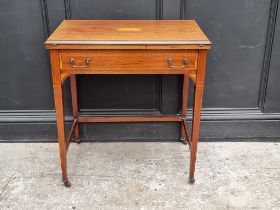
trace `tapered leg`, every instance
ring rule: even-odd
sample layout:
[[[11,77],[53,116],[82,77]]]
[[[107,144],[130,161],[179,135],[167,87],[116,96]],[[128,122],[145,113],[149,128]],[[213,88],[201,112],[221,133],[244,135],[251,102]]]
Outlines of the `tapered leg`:
[[[187,111],[188,95],[189,83],[189,79],[186,74],[184,74],[183,83],[182,100],[182,107],[181,109],[182,113],[182,117],[184,121],[186,119]],[[183,122],[181,124],[181,136],[180,140],[185,144],[187,144],[186,137],[186,131],[185,133]]]
[[[62,175],[62,179],[66,187],[70,187],[71,185],[68,180],[67,173],[67,164],[66,157],[67,151],[66,144],[65,131],[64,114],[63,97],[62,82],[60,70],[59,57],[58,50],[50,50],[50,54],[52,70],[52,77],[54,96],[55,107],[57,123],[57,127],[59,146],[61,163]]]
[[[61,163],[62,175],[62,179],[65,185],[65,186],[69,187],[71,186],[68,180],[67,173],[67,164],[66,157],[67,151],[66,147],[65,134],[64,112],[63,103],[63,97],[62,86],[60,85],[54,85],[56,84],[53,85],[54,93],[55,105],[57,124],[57,128],[59,144],[60,155]]]
[[[192,134],[191,149],[190,162],[190,166],[189,179],[190,183],[194,183],[195,179],[194,181],[195,164],[196,160],[197,147],[199,134],[200,124],[200,118],[202,106],[203,88],[203,86],[196,86],[195,89],[195,97],[194,106],[193,121]]]
[[[194,104],[193,117],[192,134],[190,161],[189,181],[190,183],[194,183],[195,181],[194,177],[197,149],[200,125],[200,121],[202,105],[203,96],[204,84],[205,73],[206,59],[206,52],[208,51],[200,50],[199,52],[198,65],[198,69],[196,77],[195,91],[194,96]]]
[[[70,83],[71,91],[72,101],[73,117],[74,119],[78,119],[78,103],[77,92],[77,88],[76,75],[71,75],[70,78]],[[74,129],[74,135],[76,143],[80,143],[79,125],[78,121]]]

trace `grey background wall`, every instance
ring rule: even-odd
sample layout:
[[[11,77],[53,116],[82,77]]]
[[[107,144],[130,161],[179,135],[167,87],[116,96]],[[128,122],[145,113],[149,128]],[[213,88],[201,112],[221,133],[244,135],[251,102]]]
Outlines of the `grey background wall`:
[[[214,0],[210,1],[202,0],[105,0],[101,1],[85,0],[31,0],[27,1],[13,0],[2,0],[0,10],[0,141],[52,141],[56,139],[56,129],[49,60],[48,53],[44,48],[43,42],[63,19],[196,19],[213,43],[213,48],[209,53],[207,68],[207,75],[202,120],[201,135],[203,139],[217,140],[223,138],[243,138],[280,137],[280,85],[278,81],[280,77],[280,22],[278,0],[238,0],[232,1]],[[78,76],[80,111],[92,115],[117,114],[170,114],[179,112],[181,76],[140,75],[95,75],[95,76]],[[90,140],[128,140],[132,139],[145,140],[174,140],[178,137],[179,131],[177,123],[137,123],[131,124],[88,124],[81,127],[83,138]],[[71,107],[69,99],[69,85],[65,84],[66,120],[71,122]],[[192,106],[192,98],[189,104],[190,110]]]

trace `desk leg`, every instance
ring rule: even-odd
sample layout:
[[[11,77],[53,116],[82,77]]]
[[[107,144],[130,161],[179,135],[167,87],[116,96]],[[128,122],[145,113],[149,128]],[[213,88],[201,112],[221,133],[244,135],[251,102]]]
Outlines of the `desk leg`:
[[[66,160],[67,150],[66,146],[65,129],[64,114],[63,97],[62,82],[59,63],[59,59],[58,50],[50,50],[50,54],[52,70],[52,75],[53,87],[54,97],[56,116],[57,123],[57,127],[59,146],[61,163],[62,175],[62,179],[66,187],[70,187],[71,185],[68,180],[67,173],[67,162]]]
[[[202,50],[201,49],[199,53],[198,64],[198,69],[196,77],[195,91],[194,98],[194,107],[193,116],[192,135],[190,161],[189,183],[194,183],[195,181],[194,177],[197,149],[200,125],[200,121],[202,105],[203,96],[204,84],[205,73],[206,57],[206,51]]]
[[[184,74],[183,81],[182,98],[182,109],[181,107],[182,116],[183,120],[186,120],[187,111],[188,95],[189,83],[189,79],[186,74]],[[186,133],[184,129],[184,126],[182,121],[181,123],[181,136],[180,140],[185,144],[186,144],[189,142],[185,139],[187,138]]]
[[[71,91],[72,101],[73,117],[74,119],[78,120],[78,104],[77,92],[77,88],[76,75],[71,75],[70,78],[70,83]],[[78,121],[77,122],[77,123],[74,129],[74,135],[76,143],[80,143],[79,125]]]
[[[195,96],[194,109],[193,118],[192,137],[191,145],[190,164],[190,170],[189,179],[190,183],[194,183],[195,181],[194,177],[195,167],[196,158],[197,148],[199,133],[200,123],[200,119],[202,104],[203,90],[203,86],[196,86],[195,89]]]
[[[69,187],[71,186],[68,180],[67,173],[67,163],[66,159],[67,151],[66,147],[65,130],[64,116],[63,99],[62,85],[53,85],[54,93],[55,105],[57,124],[57,128],[59,144],[60,154],[61,163],[62,175],[62,179],[65,185],[65,186]]]

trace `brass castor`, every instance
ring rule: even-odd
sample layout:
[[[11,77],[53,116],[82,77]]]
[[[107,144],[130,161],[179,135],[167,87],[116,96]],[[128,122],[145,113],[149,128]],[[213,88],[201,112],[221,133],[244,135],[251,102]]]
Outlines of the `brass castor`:
[[[81,142],[81,140],[79,139],[75,139],[75,142],[78,144],[82,143]]]
[[[64,181],[64,183],[65,187],[70,188],[71,187],[71,183],[68,181]]]
[[[186,140],[185,140],[181,142],[185,145],[188,145],[188,141]]]
[[[189,178],[189,182],[190,184],[194,184],[195,183],[195,179],[193,178]]]
[[[188,144],[188,141],[184,138],[185,139],[180,139],[181,142],[186,145]]]

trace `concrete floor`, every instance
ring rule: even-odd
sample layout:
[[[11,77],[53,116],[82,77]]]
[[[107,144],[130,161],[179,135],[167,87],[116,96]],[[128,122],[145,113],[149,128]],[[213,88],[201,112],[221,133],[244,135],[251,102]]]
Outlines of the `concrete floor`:
[[[79,145],[74,144],[70,146],[68,166],[69,170],[69,177],[72,184],[71,188],[64,187],[61,181],[59,156],[57,144],[22,143],[0,144],[0,209],[121,209],[255,209],[280,209],[280,143],[200,143],[199,146],[196,175],[196,182],[193,186],[188,184],[188,170],[189,156],[188,147],[180,143],[83,143]]]

